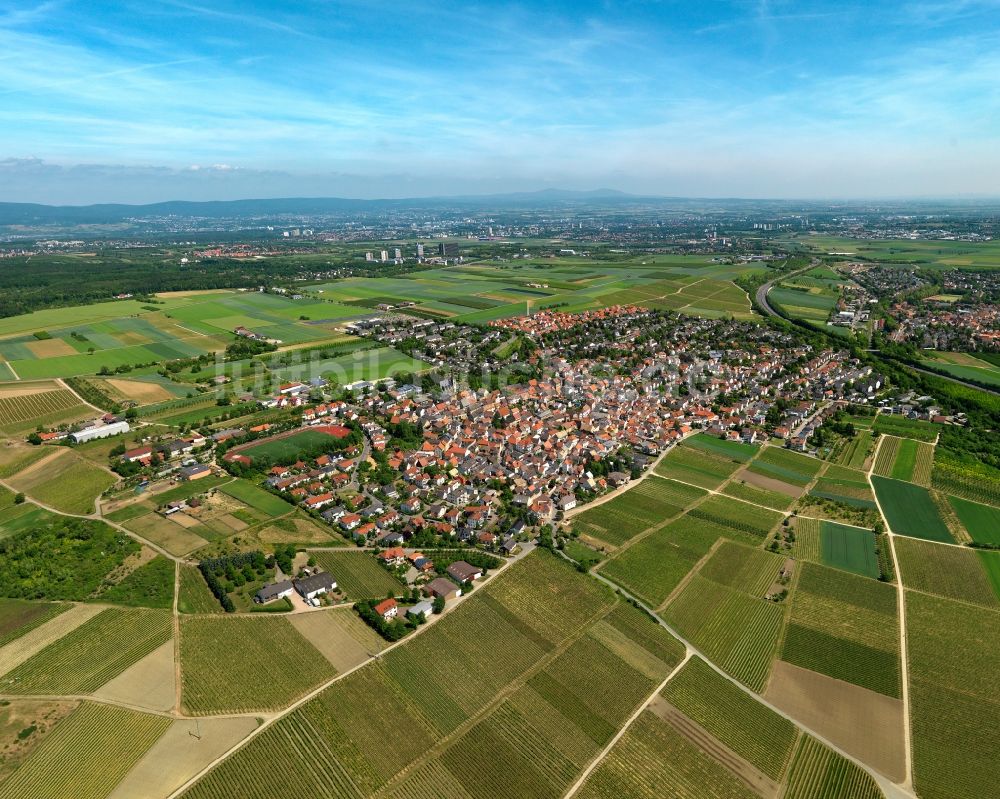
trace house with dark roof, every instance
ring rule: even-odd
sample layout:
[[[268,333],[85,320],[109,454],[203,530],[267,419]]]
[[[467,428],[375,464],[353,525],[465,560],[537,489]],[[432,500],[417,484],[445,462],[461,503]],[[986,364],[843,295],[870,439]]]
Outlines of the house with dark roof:
[[[450,580],[443,578],[438,578],[429,582],[424,588],[425,593],[430,596],[435,597],[441,597],[448,600],[462,595],[461,589]]]
[[[482,568],[473,566],[465,561],[458,561],[448,566],[447,571],[451,577],[460,583],[472,582],[482,576]]]
[[[269,584],[262,587],[255,595],[254,600],[261,605],[282,598],[290,596],[294,589],[293,582],[286,580]]]
[[[330,573],[326,572],[319,572],[317,573],[294,581],[294,587],[303,598],[307,600],[313,599],[317,596],[327,593],[336,589],[337,585],[336,581]]]

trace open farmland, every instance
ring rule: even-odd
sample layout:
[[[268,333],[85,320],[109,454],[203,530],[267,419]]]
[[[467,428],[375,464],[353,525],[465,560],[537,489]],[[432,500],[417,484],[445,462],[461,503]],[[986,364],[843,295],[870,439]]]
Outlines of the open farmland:
[[[8,779],[0,783],[0,799],[104,799],[119,781],[168,728],[171,722],[165,717],[140,713],[114,706],[83,703],[56,727]]]
[[[293,507],[284,500],[245,480],[239,479],[222,486],[220,490],[224,493],[238,500],[246,505],[271,517],[281,516],[291,511]]]
[[[93,464],[67,449],[58,449],[57,456],[35,466],[10,479],[11,485],[40,502],[67,513],[90,514],[94,512],[94,502],[104,491],[114,485],[118,478],[107,470]]]
[[[652,607],[659,607],[725,531],[713,525],[700,523],[685,516],[678,519],[632,545],[603,564],[599,569],[602,575],[617,582]]]
[[[683,445],[672,448],[656,467],[655,473],[660,476],[709,489],[716,489],[739,468],[740,463],[725,456]]]
[[[971,501],[957,497],[948,497],[948,500],[971,539],[977,543],[991,545],[1000,545],[1000,508]]]
[[[783,609],[777,605],[760,598],[754,598],[695,575],[683,590],[668,606],[662,616],[682,635],[694,644],[724,670],[754,690],[761,690],[767,677],[783,623]]]
[[[827,747],[811,736],[803,735],[793,761],[784,795],[785,799],[836,799],[841,796],[853,799],[882,799],[883,794],[874,779],[866,772],[855,764]]]
[[[854,469],[834,465],[830,465],[809,491],[810,496],[827,499],[853,507],[874,509],[876,507],[873,495],[865,473]]]
[[[852,572],[860,575],[878,579],[880,574],[875,537],[873,531],[823,520],[820,527],[821,551],[821,560],[826,565]]]
[[[804,487],[810,483],[823,466],[823,462],[815,458],[782,448],[771,446],[763,448],[760,455],[748,467],[749,471],[769,477],[796,486]]]
[[[909,483],[873,475],[871,479],[882,511],[893,533],[935,541],[953,543],[953,538],[941,517],[927,489]]]
[[[915,439],[919,441],[932,442],[936,440],[940,426],[934,423],[917,420],[912,420],[901,416],[880,414],[876,418],[874,430],[879,433],[905,438]]]
[[[789,509],[795,501],[796,497],[787,493],[757,486],[751,482],[739,479],[739,475],[727,483],[722,489],[723,494],[757,505],[784,511]]]
[[[6,645],[69,609],[69,605],[60,603],[35,602],[13,599],[0,599],[0,646]]]
[[[756,543],[764,538],[784,518],[782,513],[746,503],[723,495],[713,495],[688,512],[688,516],[720,526],[730,531],[729,536],[738,539]]]
[[[896,698],[900,695],[899,642],[895,588],[878,581],[810,563],[802,563],[799,580],[791,601],[791,613],[780,656],[783,661]]]
[[[105,609],[45,648],[0,678],[0,688],[7,693],[24,694],[80,694],[93,692],[169,640],[171,635],[170,615],[162,610],[130,609]]]
[[[873,438],[870,430],[858,430],[852,438],[848,439],[835,451],[834,462],[840,465],[856,469],[863,469],[867,460],[872,444]]]
[[[969,548],[947,547],[915,539],[900,538],[894,541],[903,582],[906,587],[943,597],[1000,609],[1000,603],[977,552]]]
[[[972,501],[1000,507],[1000,472],[983,464],[962,462],[942,458],[940,450],[936,455],[931,476],[931,486],[936,490]]]
[[[914,780],[917,792],[928,799],[980,799],[984,786],[1000,784],[1000,761],[994,755],[1000,748],[1000,704],[996,697],[995,665],[1000,657],[1000,612],[915,592],[907,592],[906,602],[911,698]]]
[[[185,798],[255,799],[263,794],[289,796],[310,792],[337,797],[385,791],[387,795],[416,796],[430,784],[463,794],[501,795],[509,788],[519,796],[559,796],[681,657],[681,647],[665,632],[632,608],[619,614],[612,592],[544,552],[534,554],[505,571],[504,577],[480,588],[466,601],[414,638],[334,684],[222,763],[185,794]],[[289,784],[287,773],[272,766],[292,756],[304,763]],[[395,746],[377,745],[391,737]],[[458,668],[465,679],[453,679]],[[571,636],[586,633],[571,644]]]
[[[14,432],[32,428],[40,422],[55,423],[62,421],[71,421],[93,415],[95,411],[80,402],[79,398],[71,391],[53,383],[0,384],[0,432]]]
[[[337,670],[286,619],[278,617],[187,616],[181,622],[180,655],[183,705],[188,712],[195,714],[272,710],[285,706],[311,688],[334,676]]]
[[[387,594],[400,595],[405,587],[397,578],[377,562],[369,553],[352,551],[342,552],[316,551],[313,554],[318,564],[326,571],[332,574],[337,581],[338,587],[351,600],[379,599],[384,598]]]
[[[705,495],[702,491],[677,483],[650,477],[607,502],[603,502],[573,517],[573,526],[582,533],[613,546],[619,546],[648,528],[661,524],[671,517],[681,513],[683,508]]]
[[[715,550],[699,570],[700,576],[752,596],[764,596],[771,585],[775,583],[785,558],[777,554],[754,548],[730,541],[723,541]]]
[[[781,780],[790,759],[798,733],[795,727],[790,721],[775,713],[721,676],[699,657],[692,657],[660,694],[686,716],[700,725],[720,741],[776,781]]]
[[[745,463],[752,459],[759,452],[759,447],[750,444],[717,438],[706,434],[701,433],[686,439],[683,445],[705,452],[721,456],[738,462]]]

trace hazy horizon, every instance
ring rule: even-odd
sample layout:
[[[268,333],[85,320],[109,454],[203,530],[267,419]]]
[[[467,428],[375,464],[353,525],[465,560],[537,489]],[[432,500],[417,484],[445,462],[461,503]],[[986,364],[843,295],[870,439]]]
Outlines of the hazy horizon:
[[[901,3],[742,1],[692,5],[672,2],[528,2],[502,8],[473,4],[360,2],[247,3],[168,0],[153,3],[52,0],[30,4],[0,0],[0,123],[0,201],[81,204],[294,197],[405,198],[607,188],[644,196],[765,199],[988,199],[1000,184],[1000,39],[997,0]]]

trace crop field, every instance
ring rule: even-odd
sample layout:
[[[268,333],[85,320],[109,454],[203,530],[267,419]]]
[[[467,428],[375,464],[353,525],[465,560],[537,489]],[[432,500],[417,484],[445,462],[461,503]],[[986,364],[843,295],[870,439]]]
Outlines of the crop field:
[[[200,571],[194,566],[183,564],[180,571],[180,580],[178,600],[178,609],[180,613],[194,614],[199,613],[217,614],[223,612],[219,602],[210,591]]]
[[[684,507],[702,496],[703,492],[675,482],[649,477],[613,499],[586,510],[573,518],[573,527],[583,533],[615,547],[623,544],[636,535],[680,513]]]
[[[51,457],[52,451],[48,448],[23,445],[15,446],[5,442],[0,442],[0,479],[7,479],[19,473],[45,457]]]
[[[688,516],[712,523],[731,530],[730,537],[734,537],[754,543],[763,538],[784,518],[782,513],[753,505],[721,495],[713,495],[689,512]]]
[[[1000,545],[1000,508],[982,504],[956,497],[949,497],[948,500],[966,531],[974,542],[982,544]]]
[[[57,387],[59,384],[52,384],[52,390],[43,390],[33,391],[16,383],[18,390],[0,389],[0,429],[5,431],[18,429],[26,423],[31,424],[34,420],[50,417],[69,412],[78,412],[93,413],[92,409],[86,408],[72,391]],[[40,384],[38,389],[44,389],[46,384]]]
[[[803,735],[791,766],[786,789],[783,795],[784,799],[837,799],[844,796],[853,799],[882,799],[884,795],[872,776],[852,762],[827,747],[811,736]]]
[[[830,312],[836,304],[839,293],[814,287],[809,288],[801,287],[787,287],[783,284],[772,288],[768,296],[769,301],[781,308],[787,314],[792,317],[804,319],[811,322],[825,322],[829,318]]]
[[[600,567],[601,574],[621,585],[651,607],[658,608],[725,531],[709,524],[695,523],[687,517],[681,517],[629,547]]]
[[[923,363],[931,368],[945,372],[957,378],[991,386],[1000,386],[1000,367],[983,360],[971,357],[966,353],[952,353],[938,352],[932,357],[923,359]],[[959,356],[962,362],[956,362],[955,356]]]
[[[791,601],[791,613],[780,657],[786,662],[896,698],[900,696],[899,640],[895,588],[884,583],[806,562],[801,564],[799,581]]]
[[[786,510],[795,502],[795,498],[785,493],[756,486],[746,482],[734,479],[725,485],[721,492],[729,496],[758,505],[761,505],[779,510]]]
[[[881,508],[893,533],[940,542],[954,543],[954,540],[927,489],[912,484],[883,477],[873,476],[872,481]]]
[[[667,685],[660,694],[688,717],[699,724],[720,741],[776,781],[780,781],[791,757],[798,733],[794,724],[757,701],[717,673],[700,658],[696,656],[691,658],[681,671]]]
[[[1000,553],[980,550],[977,554],[996,595],[1000,598]]]
[[[936,457],[931,476],[931,487],[950,495],[954,495],[976,502],[1000,506],[1000,472],[977,463],[974,467],[965,464],[946,460]]]
[[[854,469],[835,465],[830,465],[809,491],[809,495],[828,499],[855,507],[870,508],[875,508],[874,498],[865,473]]]
[[[732,474],[740,467],[739,463],[727,457],[682,445],[673,448],[660,462],[654,472],[660,476],[699,486],[708,489],[716,489]]]
[[[800,516],[795,519],[794,528],[795,540],[793,550],[794,558],[820,563],[822,555],[821,532],[822,520]]]
[[[692,742],[672,725],[658,716],[651,710],[645,710],[589,776],[577,795],[582,799],[616,799],[620,797],[641,797],[668,796],[674,799],[702,799],[706,796],[733,799],[752,799],[758,795],[730,771]]]
[[[970,548],[946,547],[916,539],[896,539],[896,551],[903,582],[906,587],[947,598],[1000,609],[1000,601],[995,592],[978,553]]]
[[[536,553],[510,568],[503,578],[479,588],[467,601],[408,642],[334,684],[228,758],[185,794],[186,799],[256,799],[262,795],[358,796],[401,787],[393,778],[425,754],[428,758],[405,785],[430,785],[462,795],[503,778],[523,796],[561,795],[576,774],[680,657],[680,647],[649,621],[646,633],[637,635],[639,621],[608,614],[616,602],[610,591],[548,554]],[[603,617],[610,621],[597,638],[586,635],[556,657],[553,648]],[[445,749],[433,749],[439,740],[500,697],[501,701],[472,726],[456,735]],[[534,677],[507,697],[500,693],[536,665]],[[274,768],[275,763],[296,761],[303,766],[292,771]],[[613,702],[602,703],[597,688],[610,690]]]
[[[893,467],[899,454],[900,448],[905,440],[895,436],[886,435],[881,437],[878,451],[873,468],[874,473],[881,476],[892,477]]]
[[[764,596],[769,588],[776,580],[780,569],[785,560],[781,555],[750,547],[731,541],[723,541],[699,570],[699,576],[753,596]]]
[[[914,781],[918,795],[932,799],[980,799],[988,786],[1000,784],[1000,762],[994,754],[1000,750],[1000,703],[997,699],[995,678],[996,664],[1000,658],[1000,612],[914,592],[908,592],[906,599],[912,718]]]
[[[310,689],[335,675],[337,670],[286,619],[278,617],[186,616],[181,621],[180,650],[182,701],[187,711],[196,714],[259,711],[277,709],[286,705]]]
[[[874,430],[881,434],[887,434],[903,438],[915,439],[919,441],[932,442],[936,440],[941,425],[919,420],[913,420],[897,415],[878,414],[874,424]]]
[[[15,599],[0,599],[0,647],[8,644],[68,609],[70,605],[59,603],[37,602],[31,602]]]
[[[913,264],[936,269],[952,269],[959,266],[973,271],[980,268],[995,269],[1000,258],[995,241],[973,246],[963,241],[949,241],[894,239],[867,240],[823,235],[794,236],[795,241],[804,245],[811,251],[819,253],[840,252],[851,253],[852,260]]]
[[[378,599],[385,598],[387,594],[400,595],[405,587],[396,577],[378,563],[369,553],[359,552],[336,552],[319,551],[312,553],[319,565],[336,579],[339,588],[352,600]]]
[[[70,450],[62,449],[58,457],[46,462],[43,468],[28,470],[10,480],[14,487],[40,502],[65,513],[90,514],[94,512],[94,501],[107,489],[114,485],[118,478],[106,470],[91,463]]]
[[[778,641],[783,621],[783,609],[776,604],[741,593],[695,575],[683,590],[668,606],[663,616],[682,635],[693,643],[726,672],[757,692],[763,688]]]
[[[822,564],[877,579],[880,573],[876,548],[876,539],[872,531],[823,520],[820,527],[821,558]]]
[[[67,695],[91,693],[169,640],[171,636],[170,614],[164,611],[133,608],[127,609],[114,608],[102,611],[1,677],[0,686],[5,692],[20,694],[58,694]]]
[[[870,430],[858,430],[853,438],[848,439],[836,452],[833,461],[840,465],[856,469],[862,469],[866,461],[872,445],[872,435]]]
[[[747,462],[757,454],[760,448],[754,445],[731,441],[718,438],[701,433],[686,439],[682,445],[744,463]]]
[[[782,448],[770,446],[764,448],[759,456],[747,467],[750,471],[794,485],[803,487],[809,484],[823,466],[823,462],[815,458]]]
[[[238,500],[248,506],[260,511],[270,517],[282,516],[294,508],[286,501],[245,480],[239,479],[223,485],[220,489],[223,493]]]
[[[164,549],[171,554],[179,556],[186,555],[208,544],[211,535],[203,525],[187,528],[171,518],[147,510],[146,514],[122,521],[123,526]],[[199,531],[205,531],[206,537],[200,536]]]
[[[116,785],[142,756],[163,734],[172,723],[168,718],[136,712],[115,706],[83,703],[55,728],[7,780],[0,782],[0,799],[105,799]]]

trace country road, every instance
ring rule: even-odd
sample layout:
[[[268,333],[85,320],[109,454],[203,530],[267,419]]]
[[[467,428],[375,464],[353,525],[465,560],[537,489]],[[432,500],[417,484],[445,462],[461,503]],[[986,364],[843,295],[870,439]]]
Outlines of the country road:
[[[819,259],[813,259],[808,266],[802,268],[779,276],[758,287],[755,296],[757,303],[766,314],[772,317],[783,318],[768,302],[768,294],[775,282],[779,282],[793,276],[810,270],[819,265]]]

